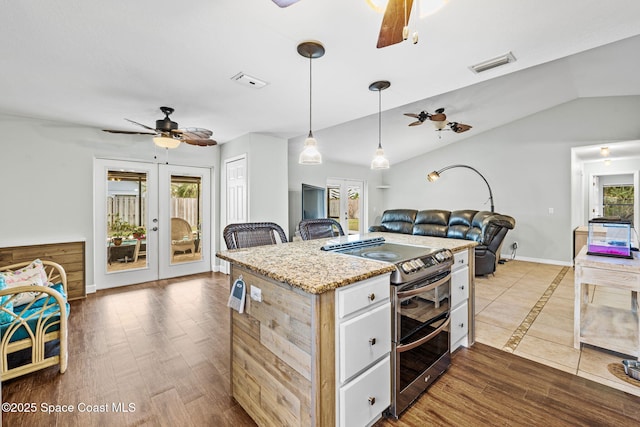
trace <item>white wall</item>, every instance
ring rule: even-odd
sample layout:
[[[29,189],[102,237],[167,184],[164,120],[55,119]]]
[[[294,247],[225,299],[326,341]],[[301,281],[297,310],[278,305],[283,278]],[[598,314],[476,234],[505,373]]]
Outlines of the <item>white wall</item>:
[[[266,135],[250,133],[226,143],[221,146],[221,168],[223,169],[225,160],[246,154],[247,162],[248,222],[274,222],[278,224],[286,231],[288,227],[288,211],[289,205],[287,189],[288,172],[287,167],[287,140]],[[223,175],[220,183],[222,191],[220,193],[220,223],[222,229],[227,224],[226,217],[226,195],[224,189],[227,183]],[[224,240],[220,229],[219,248],[225,249]]]
[[[289,166],[289,228],[288,235],[293,236],[297,226],[302,218],[302,183],[326,188],[327,179],[332,178],[357,180],[365,182],[365,211],[367,216],[365,220],[365,230],[379,218],[384,208],[384,198],[387,190],[375,188],[382,182],[385,175],[388,171],[373,171],[368,167],[358,166],[346,163],[329,162],[325,161],[319,165],[299,165],[298,160],[299,151],[303,148],[304,137],[289,140],[289,155],[288,160]]]
[[[605,142],[637,139],[640,134],[640,96],[577,99],[461,141],[394,166],[388,171],[387,180],[390,187],[384,200],[384,208],[449,209],[468,209],[489,210],[488,191],[482,179],[471,171],[459,168],[446,171],[436,183],[428,183],[425,178],[428,172],[453,164],[466,164],[479,170],[487,179],[493,190],[496,212],[513,216],[516,220],[516,227],[506,235],[503,251],[507,251],[513,241],[519,241],[518,258],[568,264],[572,261],[572,187],[572,158],[571,147],[589,145]],[[442,138],[456,138],[455,134],[446,133]],[[599,119],[597,114],[606,113],[606,120]],[[553,208],[553,214],[549,214],[549,208]]]
[[[69,124],[4,115],[0,115],[0,124],[3,134],[0,169],[0,204],[0,247],[65,241],[86,240],[86,287],[94,286],[93,249],[93,159],[97,157],[148,162],[154,162],[154,146],[149,136],[108,134],[96,129]],[[169,152],[169,161],[173,164],[212,167],[219,163],[219,147],[198,147],[183,144],[178,148]],[[158,150],[160,163],[166,160],[163,150]]]

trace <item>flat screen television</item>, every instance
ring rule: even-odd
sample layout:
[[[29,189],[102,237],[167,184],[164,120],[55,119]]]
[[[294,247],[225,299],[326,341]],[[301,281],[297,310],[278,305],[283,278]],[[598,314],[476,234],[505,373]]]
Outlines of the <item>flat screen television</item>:
[[[302,183],[302,219],[310,219],[325,218],[325,188],[310,185]]]

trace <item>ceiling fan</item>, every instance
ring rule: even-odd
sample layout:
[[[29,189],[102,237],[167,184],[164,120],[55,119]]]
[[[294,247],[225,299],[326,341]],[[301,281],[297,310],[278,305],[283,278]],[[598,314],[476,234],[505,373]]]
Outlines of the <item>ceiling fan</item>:
[[[402,42],[408,38],[409,30],[408,23],[413,4],[413,0],[388,0],[382,22],[377,44],[377,48],[381,48]],[[287,7],[299,1],[300,0],[271,0],[277,5],[282,8]],[[418,35],[415,31],[412,37],[414,45],[418,42]]]
[[[179,129],[178,124],[168,117],[174,112],[174,108],[162,106],[160,109],[165,116],[163,119],[156,120],[155,128],[139,123],[129,119],[124,119],[149,131],[146,132],[140,131],[128,131],[105,129],[102,130],[109,133],[124,134],[129,134],[152,135],[159,137],[166,138],[174,140],[177,144],[184,142],[191,145],[204,146],[213,146],[217,144],[217,141],[211,139],[212,131],[201,128],[187,128]]]
[[[403,114],[409,117],[416,118],[417,120],[409,124],[409,126],[415,126],[420,125],[427,120],[433,121],[436,131],[449,130],[444,127],[448,125],[450,129],[457,133],[461,133],[467,131],[472,128],[472,126],[456,122],[451,122],[447,121],[447,116],[444,114],[445,108],[438,108],[433,114],[426,111],[422,111],[418,114],[410,113],[405,113]]]
[[[377,44],[377,48],[381,48],[402,42],[408,38],[409,32],[408,24],[411,11],[413,7],[413,0],[389,0],[385,10]],[[416,31],[412,37],[414,45],[418,42],[418,35]]]

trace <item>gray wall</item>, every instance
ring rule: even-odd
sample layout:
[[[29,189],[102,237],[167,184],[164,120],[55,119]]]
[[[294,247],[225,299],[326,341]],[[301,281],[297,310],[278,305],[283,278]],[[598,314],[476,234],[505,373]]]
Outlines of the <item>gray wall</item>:
[[[615,141],[634,140],[640,136],[640,96],[620,97],[586,98],[578,99],[483,133],[393,166],[388,172],[387,181],[390,187],[384,200],[384,208],[449,209],[489,209],[487,187],[478,175],[466,169],[453,169],[443,173],[441,179],[434,183],[427,182],[425,177],[428,172],[453,164],[466,164],[479,170],[487,179],[493,190],[496,212],[512,215],[516,220],[516,228],[508,233],[502,251],[509,251],[512,241],[519,241],[518,258],[557,263],[569,264],[572,259],[572,200],[580,200],[571,192],[581,187],[572,181],[572,147]],[[456,134],[447,134],[443,138],[455,138]],[[598,118],[601,113],[606,116],[606,120]],[[554,214],[549,214],[549,208],[553,208]],[[634,168],[640,169],[636,161]]]
[[[0,126],[3,132],[0,171],[0,199],[2,203],[0,218],[0,247],[81,240],[86,241],[86,282],[88,287],[94,285],[93,250],[93,162],[94,158],[104,158],[154,162],[154,146],[149,136],[111,135],[96,129],[69,124],[4,115],[0,115]],[[219,147],[196,147],[182,144],[179,148],[169,151],[169,159],[172,164],[208,167],[217,167],[219,160]],[[158,149],[159,162],[165,162],[165,153]],[[215,211],[213,217],[218,217]]]
[[[290,140],[288,161],[289,177],[288,183],[289,193],[289,227],[288,236],[294,236],[297,225],[302,218],[302,210],[301,187],[303,183],[326,188],[327,179],[332,178],[364,181],[366,186],[365,191],[364,209],[367,214],[365,221],[365,230],[378,219],[384,209],[383,202],[385,191],[377,188],[382,181],[383,177],[388,171],[373,171],[369,168],[346,163],[329,162],[325,161],[319,165],[299,165],[298,156],[303,146],[304,137]]]

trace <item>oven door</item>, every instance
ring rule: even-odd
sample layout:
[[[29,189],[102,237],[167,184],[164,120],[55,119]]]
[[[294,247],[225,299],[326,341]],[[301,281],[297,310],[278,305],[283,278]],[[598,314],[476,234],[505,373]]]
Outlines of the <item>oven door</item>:
[[[395,361],[394,365],[395,371],[394,387],[395,401],[391,409],[396,417],[403,411],[441,374],[450,366],[450,338],[449,334],[450,310],[449,300],[450,290],[450,272],[445,272],[435,277],[416,283],[410,283],[397,287],[395,294],[394,350]]]

